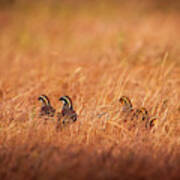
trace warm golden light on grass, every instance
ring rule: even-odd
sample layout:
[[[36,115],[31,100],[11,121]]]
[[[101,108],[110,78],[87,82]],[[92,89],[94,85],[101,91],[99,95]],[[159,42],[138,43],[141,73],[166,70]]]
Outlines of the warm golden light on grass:
[[[76,2],[68,1],[61,4],[48,2],[36,4],[16,3],[11,7],[1,8],[0,15],[0,65],[1,69],[0,74],[0,179],[107,179],[170,179],[178,177],[180,164],[180,128],[179,124],[180,112],[180,70],[179,13],[171,7],[160,9],[148,1],[138,6],[135,2],[129,3],[103,2]],[[46,94],[50,100],[53,108],[59,113],[63,107],[58,98],[69,95],[72,99],[74,108],[78,116],[77,121],[64,127],[57,131],[57,116],[51,117],[47,120],[39,116],[41,105],[37,98],[42,94]],[[127,96],[131,101],[135,109],[145,107],[148,112],[149,128],[146,128],[146,121],[142,121],[138,118],[132,119],[132,114],[122,111],[122,106],[118,99],[123,96]]]

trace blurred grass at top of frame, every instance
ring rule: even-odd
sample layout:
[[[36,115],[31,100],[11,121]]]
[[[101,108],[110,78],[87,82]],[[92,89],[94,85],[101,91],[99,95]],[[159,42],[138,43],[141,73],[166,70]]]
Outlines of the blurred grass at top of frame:
[[[106,15],[106,18],[111,16],[113,13],[113,8],[107,7],[107,3],[97,3],[89,1],[84,2],[62,1],[33,1],[25,2],[27,1],[9,0],[0,0],[0,26],[1,24],[0,46],[5,47],[10,50],[23,51],[44,51],[48,50],[49,45],[57,47],[58,43],[67,44],[65,43],[69,41],[73,45],[73,39],[72,35],[73,27],[71,23],[80,16],[85,18],[86,15],[95,16],[98,14]],[[113,2],[109,4],[113,6]]]
[[[180,2],[178,1],[149,0],[145,0],[140,3],[136,0],[128,1],[121,0],[119,1],[115,0],[111,1],[105,0],[100,1],[96,0],[92,1],[88,0],[82,1],[84,0],[53,0],[37,1],[33,0],[29,1],[23,0],[0,0],[0,48],[8,51],[25,52],[31,51],[36,53],[39,52],[47,52],[49,48],[55,51],[59,51],[59,45],[64,46],[65,50],[67,43],[69,50],[74,48],[75,50],[78,38],[72,33],[74,30],[74,23],[71,23],[75,20],[83,19],[83,22],[87,20],[93,25],[95,18],[99,22],[104,22],[113,21],[113,18],[122,15],[121,19],[126,19],[137,18],[141,19],[149,13],[160,12],[162,13],[179,12]],[[104,38],[94,41],[96,34],[93,38],[87,35],[87,37],[83,39],[78,39],[81,43],[80,47],[87,47],[102,46]],[[123,31],[121,31],[116,35],[117,39],[117,48],[122,49],[125,39],[125,35]]]

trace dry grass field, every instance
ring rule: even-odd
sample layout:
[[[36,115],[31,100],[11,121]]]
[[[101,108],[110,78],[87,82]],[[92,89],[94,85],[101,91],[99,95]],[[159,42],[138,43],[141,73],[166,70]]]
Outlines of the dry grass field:
[[[1,1],[0,12],[0,140],[0,180],[19,179],[100,179],[180,179],[180,46],[180,14],[178,1],[152,1],[148,0],[140,1],[72,1],[28,1]],[[64,126],[59,130],[56,129],[57,121],[56,117],[47,119],[39,116],[41,105],[37,98],[45,93],[50,99],[57,112],[61,111],[62,103],[57,100],[64,95],[72,97],[74,108],[78,115],[78,119],[75,123]],[[134,108],[146,107],[151,117],[157,117],[156,125],[151,128],[145,128],[145,122],[139,118],[131,120],[133,114],[122,111],[122,106],[119,101],[120,96],[126,96],[130,98]]]

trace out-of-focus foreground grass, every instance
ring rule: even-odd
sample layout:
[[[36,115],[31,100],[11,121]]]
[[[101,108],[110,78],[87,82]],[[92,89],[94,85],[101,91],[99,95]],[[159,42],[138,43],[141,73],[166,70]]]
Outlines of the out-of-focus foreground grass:
[[[178,178],[180,165],[180,128],[179,124],[180,112],[180,43],[178,2],[150,1],[118,1],[45,1],[36,2],[14,1],[2,1],[0,11],[0,134],[0,179],[121,179],[163,179]],[[37,99],[40,94],[47,94],[51,100],[54,107],[59,111],[62,105],[57,99],[64,94],[72,97],[75,109],[78,114],[78,121],[58,132],[55,130],[56,118],[50,120],[45,123],[43,118],[37,117],[40,105]],[[120,110],[118,99],[123,95],[129,96],[135,108],[145,106],[152,116],[158,119],[156,126],[151,130],[146,129],[143,122],[137,120],[132,127],[130,121],[124,122],[125,115]]]

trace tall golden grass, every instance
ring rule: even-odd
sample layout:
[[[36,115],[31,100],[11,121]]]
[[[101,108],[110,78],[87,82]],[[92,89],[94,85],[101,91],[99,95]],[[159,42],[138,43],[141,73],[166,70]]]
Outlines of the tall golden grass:
[[[179,177],[180,159],[180,128],[179,124],[180,112],[180,53],[179,31],[180,25],[179,12],[171,8],[159,8],[149,1],[139,4],[136,0],[130,3],[101,1],[93,2],[88,1],[84,2],[64,1],[60,3],[47,1],[46,3],[15,3],[1,8],[0,15],[0,68],[0,179],[143,179],[174,179]],[[40,105],[37,99],[40,94],[46,94],[51,100],[52,104],[59,112],[63,105],[58,101],[59,97],[65,95],[72,97],[74,107],[78,115],[78,121],[56,132],[56,118],[46,121],[38,116]],[[151,116],[158,119],[156,126],[150,130],[146,129],[144,123],[138,120],[130,121],[130,117],[125,115],[121,110],[119,99],[123,94],[131,99],[134,108],[145,107]]]

